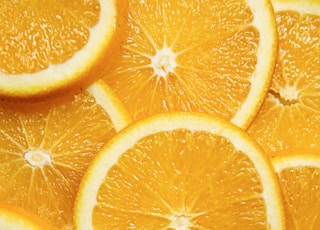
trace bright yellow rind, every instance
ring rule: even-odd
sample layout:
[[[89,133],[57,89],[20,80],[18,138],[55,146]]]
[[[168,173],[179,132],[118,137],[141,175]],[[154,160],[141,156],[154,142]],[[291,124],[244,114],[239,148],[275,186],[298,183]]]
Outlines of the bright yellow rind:
[[[248,95],[246,100],[243,103],[240,108],[231,120],[231,122],[243,128],[248,127],[254,118],[263,102],[265,96],[271,83],[274,66],[276,62],[275,56],[276,56],[278,49],[277,38],[276,23],[274,19],[274,14],[273,7],[269,1],[258,1],[252,0],[247,2],[253,11],[254,15],[254,24],[259,30],[260,37],[260,41],[257,56],[258,56],[258,60],[255,72],[250,80],[251,84],[251,88]],[[261,12],[266,12],[266,8],[271,14],[263,13]]]
[[[90,85],[87,89],[88,92],[94,97],[96,101],[109,115],[111,119],[114,124],[116,131],[119,131],[124,128],[132,122],[132,119],[128,112],[122,103],[119,99],[109,87],[101,80],[97,80],[97,81]]]
[[[301,13],[302,14],[310,14],[319,15],[320,2],[317,0],[273,0],[271,1],[275,11],[296,11]]]
[[[308,152],[304,153],[296,153],[291,151],[291,153],[287,154],[279,155],[275,156],[272,160],[276,172],[279,173],[283,170],[288,168],[303,167],[311,167],[320,168],[320,155],[316,154],[308,154]]]

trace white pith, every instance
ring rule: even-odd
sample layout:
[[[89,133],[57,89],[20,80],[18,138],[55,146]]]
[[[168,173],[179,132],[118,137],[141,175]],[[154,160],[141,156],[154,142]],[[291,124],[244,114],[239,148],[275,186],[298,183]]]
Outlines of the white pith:
[[[283,100],[284,99],[288,101],[293,101],[298,99],[299,95],[299,91],[293,86],[286,86],[282,88],[281,87],[279,94],[280,92],[280,96]]]
[[[27,152],[26,152],[24,156],[24,157],[29,164],[35,167],[41,167],[48,164],[51,164],[52,162],[50,155],[40,150],[31,150]]]
[[[151,65],[154,71],[154,74],[161,77],[165,78],[169,73],[174,73],[175,69],[176,65],[177,67],[176,59],[176,55],[173,51],[172,53],[172,49],[165,46],[162,49],[158,50],[157,50],[156,54],[152,57],[150,57],[151,61],[152,61]]]
[[[190,218],[184,215],[181,215],[177,216],[173,216],[171,224],[167,227],[170,228],[178,230],[184,230],[189,229],[190,225],[189,227],[190,223],[189,222]]]

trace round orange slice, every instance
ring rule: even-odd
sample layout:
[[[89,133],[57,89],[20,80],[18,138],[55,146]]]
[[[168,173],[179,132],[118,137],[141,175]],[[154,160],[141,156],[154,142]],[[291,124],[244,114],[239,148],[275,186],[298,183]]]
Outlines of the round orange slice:
[[[320,94],[319,87],[320,65],[320,2],[309,0],[272,0],[276,13],[276,19],[279,38],[279,52],[271,86],[261,109],[249,128],[248,133],[262,146],[265,151],[270,153],[291,148],[301,148],[310,151],[320,150],[320,125],[319,121],[320,117]]]
[[[58,100],[30,104],[4,103],[0,104],[0,188],[0,201],[21,207],[28,211],[41,217],[58,229],[72,229],[73,224],[72,217],[74,200],[80,181],[90,162],[101,148],[110,140],[112,136],[127,125],[130,121],[130,117],[124,108],[108,87],[103,82],[99,81],[90,86],[87,90],[75,95],[62,97]]]
[[[275,174],[270,161],[256,144],[239,128],[224,120],[199,113],[177,113],[155,115],[132,124],[115,135],[98,154],[90,165],[81,182],[75,203],[74,219],[77,229],[233,229],[283,229],[284,223],[284,216],[280,192]]]
[[[105,68],[115,52],[119,47],[121,36],[122,25],[126,16],[126,3],[115,0],[108,0],[66,1],[62,0],[50,1],[16,1],[10,0],[1,2],[0,19],[1,34],[0,43],[0,98],[11,99],[21,99],[46,97],[52,94],[60,94],[65,91],[77,90],[92,83]]]
[[[157,1],[153,0],[143,1],[129,0],[129,16],[126,32],[126,40],[122,43],[120,53],[103,76],[105,80],[121,99],[135,121],[153,114],[174,111],[190,111],[218,115],[241,127],[247,127],[257,112],[267,91],[273,71],[277,46],[277,40],[275,22],[272,6],[269,0],[249,0],[235,1],[231,0],[213,1],[174,0],[170,1]]]
[[[273,164],[277,173],[284,199],[284,205],[286,217],[286,229],[320,229],[320,192],[319,188],[320,184],[320,154],[310,154],[306,151],[302,153],[297,153],[293,149],[290,154],[276,156],[273,160]]]

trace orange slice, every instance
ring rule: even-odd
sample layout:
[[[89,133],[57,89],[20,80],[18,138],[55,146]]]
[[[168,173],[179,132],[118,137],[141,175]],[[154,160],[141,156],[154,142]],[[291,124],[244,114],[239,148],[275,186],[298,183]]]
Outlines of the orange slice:
[[[18,207],[17,207],[10,205],[4,204],[0,204],[0,223],[1,229],[6,230],[52,230],[54,229],[37,216],[30,213]]]
[[[284,218],[283,210],[279,187],[271,163],[258,146],[239,128],[224,120],[197,113],[167,113],[150,117],[135,123],[116,134],[99,153],[90,165],[81,182],[75,203],[75,224],[77,229],[238,229],[282,229]]]
[[[320,103],[319,81],[320,71],[320,2],[316,1],[294,0],[288,1],[273,0],[274,6],[276,13],[276,18],[279,37],[279,53],[271,87],[267,95],[267,97],[260,111],[248,130],[249,134],[268,152],[283,150],[290,148],[301,148],[313,151],[320,148],[320,127],[319,123]]]
[[[221,116],[241,127],[246,127],[252,120],[259,108],[269,85],[275,61],[274,57],[276,53],[276,29],[272,6],[269,0],[262,0],[258,1],[250,0],[234,1],[230,0],[216,1],[193,1],[189,0],[167,1],[157,1],[153,0],[143,1],[129,0],[129,18],[126,33],[126,40],[121,47],[120,54],[113,62],[103,78],[116,93],[123,102],[134,119],[138,120],[156,113],[172,111],[185,111],[202,112]]]
[[[115,52],[118,48],[122,36],[120,32],[127,8],[125,2],[120,3],[116,0],[108,0],[66,1],[62,0],[50,1],[17,1],[9,0],[1,3],[0,18],[1,35],[0,46],[0,98],[11,99],[20,99],[44,97],[64,91],[76,90],[94,81],[105,68]]]
[[[273,159],[273,163],[278,176],[284,199],[284,204],[286,216],[286,229],[302,229],[307,230],[316,229],[320,229],[320,192],[319,188],[320,182],[320,155],[310,154],[307,151],[302,154],[296,154],[294,150],[290,154],[278,156]]]
[[[62,99],[44,103],[26,104],[16,104],[0,103],[0,151],[1,155],[0,162],[0,201],[22,207],[46,220],[58,229],[71,229],[72,223],[73,203],[80,181],[90,162],[96,154],[111,137],[130,122],[129,116],[117,99],[103,82],[97,82],[90,86],[87,91],[82,92],[74,96],[69,96]]]

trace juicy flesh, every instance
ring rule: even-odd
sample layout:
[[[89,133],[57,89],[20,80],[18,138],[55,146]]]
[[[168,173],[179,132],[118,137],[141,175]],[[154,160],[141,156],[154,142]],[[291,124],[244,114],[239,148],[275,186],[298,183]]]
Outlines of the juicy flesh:
[[[2,29],[0,41],[0,71],[9,74],[33,73],[48,68],[50,65],[63,63],[70,58],[87,43],[90,34],[89,29],[95,25],[98,21],[100,12],[100,5],[98,0],[82,1],[73,1],[56,0],[52,1],[38,0],[28,0],[12,1],[2,1],[0,12],[0,26]]]
[[[320,229],[320,209],[319,205],[320,199],[319,200],[320,194],[320,169],[314,167],[300,166],[302,167],[289,168],[282,170],[279,174],[279,179],[284,197],[284,206],[286,214],[286,225],[287,229]]]
[[[279,54],[270,90],[260,112],[249,129],[249,133],[260,143],[267,152],[271,152],[281,150],[292,147],[296,148],[319,149],[320,137],[318,134],[320,131],[319,121],[320,121],[320,49],[320,17],[306,14],[302,15],[296,12],[290,11],[277,12],[276,18],[279,36]]]
[[[97,194],[97,204],[94,209],[93,218],[93,226],[99,229],[126,229],[130,228],[145,229],[241,229],[265,229],[267,224],[264,201],[259,177],[252,163],[243,153],[236,151],[231,143],[226,139],[203,132],[192,132],[184,130],[177,130],[172,132],[162,132],[143,138],[119,158],[117,164],[110,168],[106,177]]]
[[[72,98],[67,98],[60,103],[52,104],[8,105],[4,104],[0,105],[0,177],[0,201],[20,206],[46,219],[59,229],[72,225],[72,213],[74,197],[83,174],[94,156],[114,134],[115,130],[111,121],[105,110],[101,108],[89,94],[84,92]]]
[[[196,1],[141,1],[129,0],[130,10],[127,32],[127,39],[122,46],[120,56],[114,62],[104,79],[116,92],[123,101],[134,119],[139,119],[158,112],[177,111],[192,111],[212,113],[221,115],[227,119],[231,119],[235,114],[247,96],[250,89],[250,79],[255,69],[257,58],[257,49],[259,42],[259,34],[256,28],[252,25],[253,15],[245,1],[238,1],[225,7],[227,3],[223,1],[204,1],[200,3]]]

